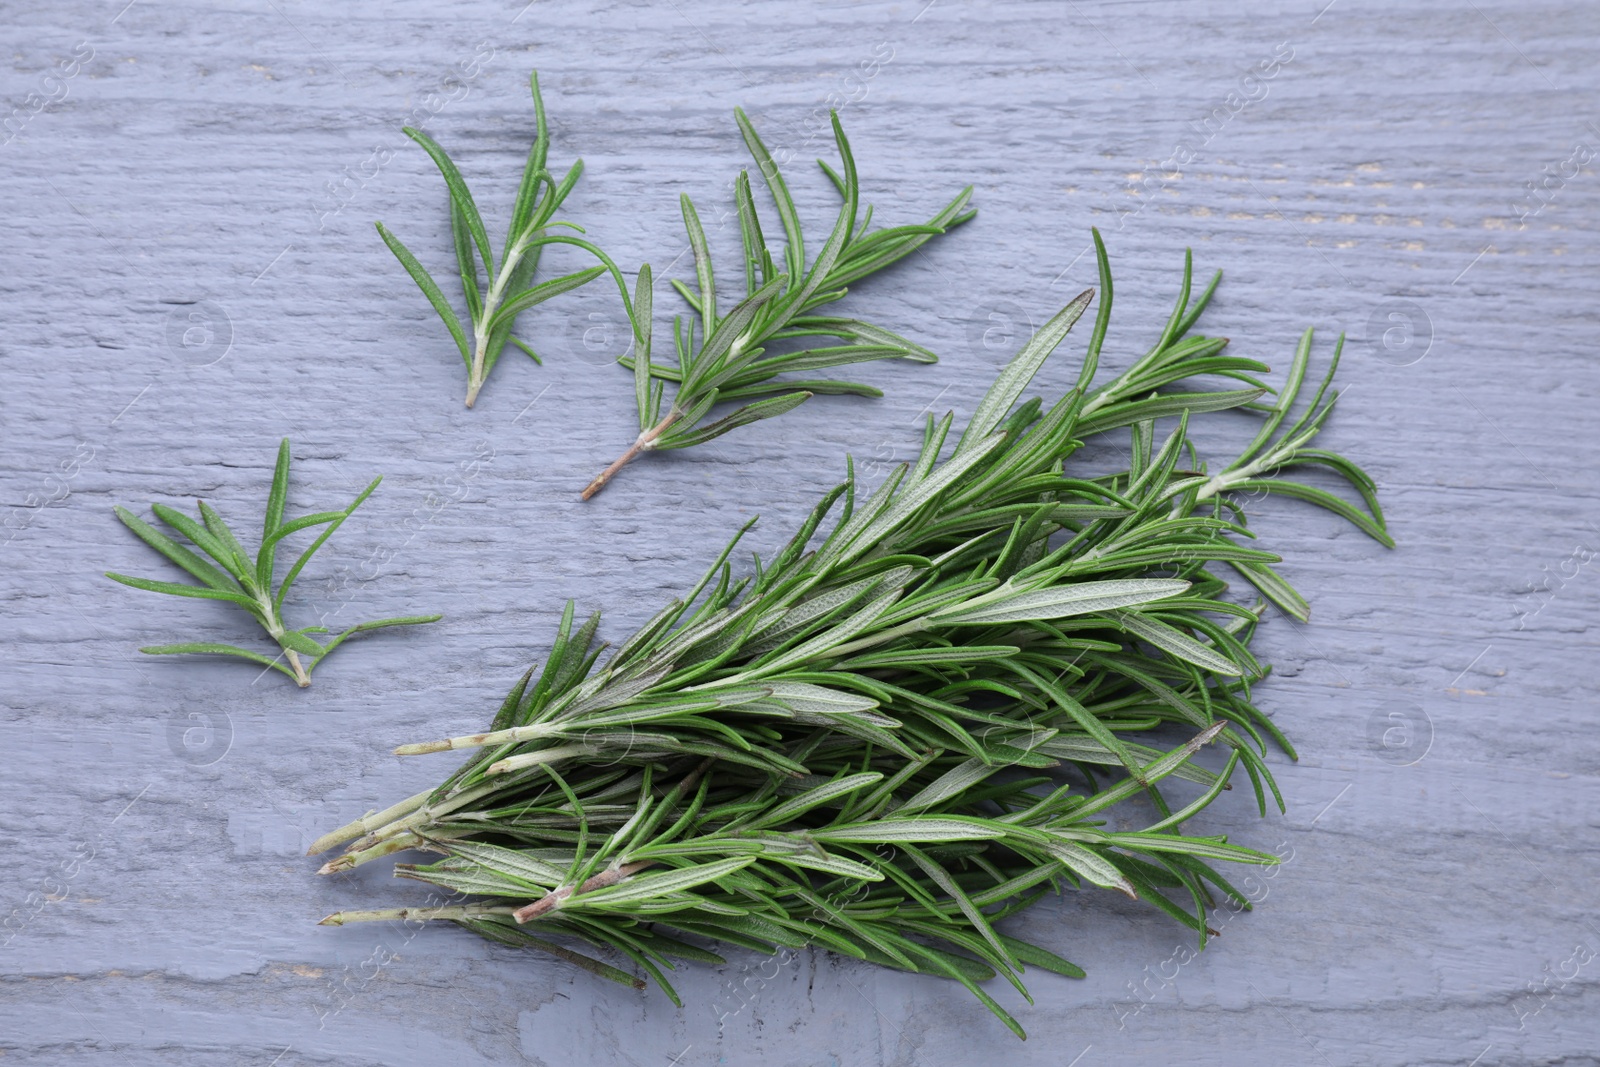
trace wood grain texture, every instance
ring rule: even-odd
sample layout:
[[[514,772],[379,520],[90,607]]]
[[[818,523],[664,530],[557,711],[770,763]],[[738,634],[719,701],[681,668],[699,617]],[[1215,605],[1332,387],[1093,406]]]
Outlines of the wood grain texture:
[[[0,182],[11,224],[0,248],[0,502],[4,507],[0,815],[0,1051],[4,1064],[589,1065],[1340,1064],[1600,1064],[1600,760],[1594,620],[1600,591],[1600,376],[1595,369],[1597,234],[1600,6],[1570,2],[1184,4],[1115,2],[709,3],[113,2],[5,5]],[[1280,365],[1308,323],[1324,360],[1345,330],[1347,391],[1328,438],[1376,475],[1401,548],[1388,553],[1327,515],[1290,503],[1263,505],[1257,525],[1315,607],[1311,626],[1273,620],[1261,642],[1280,672],[1260,693],[1304,755],[1279,771],[1291,812],[1263,821],[1236,795],[1207,812],[1208,829],[1292,857],[1198,959],[1177,927],[1103,893],[1034,908],[1016,927],[1089,969],[1084,982],[1038,975],[1033,1007],[1002,993],[1032,1037],[1021,1047],[958,987],[814,954],[681,971],[685,1010],[447,928],[316,928],[329,910],[425,899],[378,865],[320,880],[303,847],[321,831],[436,781],[450,757],[392,758],[393,744],[479,728],[517,673],[543,653],[564,599],[607,610],[606,634],[622,635],[693,578],[737,523],[761,513],[753,548],[775,544],[852,453],[877,473],[912,450],[924,409],[966,411],[1027,330],[1093,280],[1088,226],[1105,232],[1119,280],[1109,358],[1121,363],[1160,327],[1185,247],[1228,275],[1203,328]],[[937,367],[868,366],[885,399],[828,398],[690,453],[641,462],[588,506],[576,491],[632,437],[629,377],[608,363],[623,323],[598,285],[527,316],[545,368],[510,353],[472,412],[448,337],[371,230],[382,218],[432,265],[450,262],[443,194],[430,162],[398,129],[420,117],[463,167],[495,229],[502,224],[533,125],[524,80],[536,66],[556,130],[551,159],[588,162],[570,211],[620,263],[665,265],[683,249],[676,194],[694,195],[720,252],[732,253],[737,229],[714,225],[743,156],[730,113],[743,103],[773,143],[789,149],[802,211],[823,226],[833,194],[799,163],[827,151],[815,121],[839,101],[879,221],[913,221],[975,182],[979,219],[851,295],[852,306],[945,354]],[[295,440],[294,510],[339,506],[378,472],[385,483],[318,559],[296,601],[336,620],[443,610],[442,625],[370,638],[327,663],[308,692],[240,665],[140,658],[136,646],[209,634],[254,640],[226,610],[115,588],[100,571],[153,572],[153,558],[116,523],[110,507],[203,494],[227,516],[256,515],[279,437]],[[1074,377],[1080,337],[1041,376],[1050,391]],[[478,57],[463,96],[445,79]]]

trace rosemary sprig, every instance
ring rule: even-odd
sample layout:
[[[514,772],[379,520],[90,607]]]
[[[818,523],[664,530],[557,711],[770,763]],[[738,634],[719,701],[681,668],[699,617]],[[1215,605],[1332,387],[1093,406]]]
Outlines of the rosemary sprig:
[[[1002,975],[1020,991],[1026,965],[1082,977],[1070,961],[1003,934],[998,923],[1054,888],[1100,886],[1137,898],[1193,929],[1203,947],[1219,896],[1249,906],[1214,862],[1275,863],[1273,856],[1185,829],[1245,768],[1260,812],[1283,803],[1265,759],[1268,738],[1295,756],[1279,727],[1254,703],[1252,689],[1269,671],[1249,650],[1262,609],[1227,600],[1219,565],[1232,566],[1276,602],[1305,603],[1271,567],[1279,557],[1252,546],[1239,488],[1300,462],[1326,420],[1325,383],[1302,422],[1270,444],[1299,394],[1312,339],[1303,339],[1288,384],[1268,407],[1259,362],[1221,355],[1226,341],[1189,335],[1217,282],[1191,304],[1188,260],[1178,304],[1155,346],[1113,381],[1093,387],[1112,307],[1109,263],[1097,232],[1101,300],[1078,384],[1049,408],[1021,394],[1091,301],[1086,292],[1045,325],[998,377],[951,449],[952,416],[928,420],[921,454],[861,500],[852,477],[825,496],[782,551],[738,579],[729,561],[737,536],[686,598],[674,601],[599,665],[598,615],[578,627],[569,603],[544,670],[525,674],[484,733],[400,747],[401,755],[467,749],[474,755],[442,784],[322,837],[311,851],[347,844],[325,874],[415,847],[444,854],[438,863],[398,865],[396,873],[479,899],[440,915],[495,940],[545,949],[560,935],[628,957],[677,999],[662,970],[673,959],[720,961],[701,941],[765,950],[809,945],[961,982],[1021,1036],[1021,1025],[978,983]],[[1239,458],[1211,476],[1187,432],[1191,416],[1229,408],[1263,411],[1267,425]],[[1106,474],[1065,470],[1086,437],[1120,429],[1130,432],[1129,465]],[[1176,391],[1177,382],[1207,375],[1242,381],[1244,390]],[[1230,752],[1220,772],[1200,767],[1191,757],[1214,742]],[[1329,465],[1364,493],[1371,481],[1341,456]],[[337,913],[326,924],[396,917],[388,910]],[[1144,820],[1139,830],[1108,829],[1110,810]],[[1203,787],[1184,802],[1167,794],[1171,779]],[[1386,541],[1382,514],[1374,508],[1358,524]],[[588,970],[631,983],[633,977],[585,957]],[[1154,419],[1175,416],[1176,428],[1158,444]],[[815,536],[834,507],[841,512],[819,544]]]
[[[381,628],[436,622],[442,615],[410,616],[362,622],[346,629],[323,646],[309,635],[329,632],[326,627],[314,625],[291,630],[284,620],[283,605],[296,578],[320,547],[378,486],[382,477],[375,478],[349,506],[339,511],[319,512],[284,521],[291,456],[288,438],[281,442],[267,505],[260,547],[252,557],[216,511],[199,500],[199,521],[160,503],[150,505],[156,517],[199,549],[214,565],[121,506],[114,508],[118,518],[142,540],[202,584],[197,585],[140,578],[107,572],[109,578],[134,588],[173,595],[223,601],[243,607],[281,648],[281,657],[273,658],[232,645],[209,642],[196,642],[140,648],[146,654],[216,653],[245,659],[288,674],[302,687],[310,686],[312,669],[351,636]],[[275,590],[274,581],[277,548],[287,537],[318,526],[326,527],[296,561]]]
[[[783,414],[818,393],[882,396],[873,386],[824,378],[786,379],[777,376],[884,359],[937,362],[935,354],[886,328],[854,319],[821,314],[817,311],[845,296],[851,284],[905,257],[931,239],[972,218],[970,185],[925,224],[870,230],[871,205],[857,224],[860,190],[854,159],[836,112],[831,117],[843,174],[818,160],[844,201],[830,236],[808,265],[800,217],[778,166],[742,109],[735,109],[738,127],[776,206],[786,243],[776,260],[764,238],[747,171],[741,171],[734,186],[743,244],[744,299],[719,315],[714,269],[700,217],[687,193],[681,197],[681,208],[695,264],[696,288],[672,281],[694,314],[689,320],[674,318],[675,366],[651,362],[652,276],[648,263],[641,268],[630,311],[635,337],[635,352],[620,362],[634,370],[639,433],[634,443],[583,490],[585,501],[601,490],[621,468],[645,452],[693,447],[747,424]],[[811,344],[819,336],[844,343],[767,355],[767,345],[788,340]],[[713,422],[702,424],[716,404],[762,397]],[[675,383],[673,399],[663,410],[665,383]]]
[[[538,130],[520,184],[500,261],[496,266],[488,234],[468,186],[446,152],[424,132],[407,126],[403,132],[424,148],[440,170],[448,189],[455,254],[472,330],[470,339],[439,285],[403,243],[379,222],[375,223],[381,237],[421,289],[450,332],[469,372],[465,406],[471,407],[509,340],[542,364],[534,349],[512,333],[516,318],[525,310],[579,287],[608,270],[621,287],[623,283],[615,265],[598,247],[580,237],[548,231],[561,226],[584,233],[580,226],[553,218],[583,173],[582,159],[575,161],[558,184],[547,165],[549,133],[536,73],[529,76]],[[535,285],[533,280],[542,249],[551,244],[568,244],[586,250],[602,264]]]

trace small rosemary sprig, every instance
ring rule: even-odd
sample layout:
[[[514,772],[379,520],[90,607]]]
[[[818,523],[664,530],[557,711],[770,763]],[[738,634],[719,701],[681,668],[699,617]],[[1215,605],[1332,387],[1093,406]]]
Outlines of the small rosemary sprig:
[[[426,150],[444,177],[449,195],[454,249],[472,329],[470,339],[442,290],[408,248],[380,222],[375,224],[384,241],[410,274],[451,333],[469,373],[465,405],[471,407],[509,340],[538,362],[542,362],[532,347],[511,333],[520,312],[583,285],[608,269],[621,287],[621,275],[602,250],[580,237],[548,232],[554,227],[567,227],[582,233],[581,226],[552,219],[579,179],[583,166],[580,158],[558,183],[546,166],[549,144],[546,116],[535,72],[530,77],[537,131],[520,184],[500,261],[496,265],[486,228],[464,179],[445,151],[422,131],[406,126],[403,131]],[[542,249],[550,244],[568,244],[584,249],[603,264],[534,285],[533,279]]]
[[[410,909],[335,913],[325,923],[438,916],[508,944],[546,949],[599,975],[634,984],[633,976],[549,940],[557,935],[621,953],[677,998],[662,970],[672,959],[720,961],[701,941],[769,951],[809,945],[961,982],[1020,1036],[1022,1027],[979,983],[998,974],[1020,990],[1026,965],[1082,977],[1075,964],[1002,933],[999,922],[1055,888],[1101,886],[1133,896],[1191,928],[1203,947],[1219,896],[1249,905],[1213,862],[1275,863],[1274,856],[1185,830],[1244,767],[1261,813],[1282,802],[1265,758],[1268,739],[1295,756],[1279,727],[1254,703],[1253,688],[1269,671],[1250,650],[1261,610],[1226,599],[1221,566],[1235,568],[1277,603],[1304,604],[1251,539],[1239,488],[1310,458],[1346,475],[1365,496],[1372,483],[1348,460],[1308,449],[1327,417],[1325,381],[1305,419],[1273,443],[1301,388],[1311,337],[1302,340],[1287,386],[1266,406],[1258,361],[1222,355],[1226,341],[1189,335],[1216,282],[1191,304],[1188,261],[1178,304],[1155,346],[1109,384],[1093,387],[1112,307],[1109,263],[1097,232],[1101,300],[1078,384],[1049,408],[1021,394],[1091,300],[1086,292],[1043,327],[997,379],[949,450],[952,416],[928,420],[921,454],[861,500],[852,477],[826,495],[781,552],[736,579],[729,545],[687,597],[674,601],[599,665],[598,615],[578,627],[569,603],[544,670],[525,674],[484,733],[402,746],[401,755],[468,749],[475,754],[442,784],[320,838],[312,852],[347,844],[324,874],[418,847],[446,858],[395,872],[477,899],[428,913]],[[1263,411],[1267,425],[1240,457],[1211,476],[1187,430],[1191,416],[1228,408]],[[1084,438],[1122,428],[1132,437],[1125,469],[1067,473]],[[1203,375],[1235,379],[1247,389],[1178,392],[1176,383]],[[1197,765],[1191,757],[1214,742],[1230,753],[1220,772]],[[1387,542],[1382,513],[1373,506],[1358,525]],[[1167,417],[1177,426],[1158,444],[1154,420]],[[1185,798],[1168,794],[1172,780],[1192,783]],[[1139,829],[1109,829],[1112,810]],[[834,507],[842,510],[825,537],[815,538]]]
[[[634,443],[583,490],[583,500],[594,496],[624,466],[645,452],[686,448],[703,443],[739,427],[786,412],[818,393],[882,396],[873,386],[830,379],[782,379],[777,375],[893,358],[929,363],[938,360],[932,352],[879,325],[815,312],[847,295],[849,285],[905,257],[932,238],[972,218],[970,185],[925,224],[897,226],[870,232],[871,205],[857,224],[860,190],[854,160],[836,112],[831,117],[843,175],[821,160],[817,161],[844,199],[833,232],[808,266],[800,217],[778,166],[742,109],[735,109],[738,127],[774,201],[786,240],[776,261],[764,238],[746,170],[735,181],[735,196],[743,243],[744,299],[719,315],[714,271],[704,229],[687,193],[680,200],[696,271],[695,290],[675,279],[672,283],[698,318],[674,318],[675,366],[651,362],[652,310],[650,265],[643,265],[629,312],[634,327],[635,352],[620,362],[634,370],[639,433]],[[844,343],[767,355],[766,346],[775,342],[809,342],[828,336]],[[709,424],[700,425],[716,404],[762,397]],[[673,399],[662,409],[666,382],[676,383]]]
[[[159,503],[151,504],[154,515],[214,561],[215,566],[119,505],[114,510],[121,521],[148,545],[199,581],[200,585],[145,579],[108,572],[107,577],[134,588],[173,595],[224,601],[244,608],[280,647],[282,653],[277,659],[228,644],[201,642],[145,647],[139,651],[149,654],[221,654],[246,659],[289,675],[302,687],[310,686],[312,669],[347,639],[359,633],[387,627],[428,623],[442,619],[442,615],[410,616],[363,622],[346,629],[323,646],[309,635],[329,632],[325,626],[309,626],[290,630],[283,616],[284,602],[301,570],[333,533],[377,487],[382,479],[376,477],[349,506],[339,511],[319,512],[284,522],[291,456],[289,439],[282,440],[266,509],[261,545],[252,557],[220,516],[204,500],[198,502],[200,521]],[[276,549],[287,537],[317,526],[326,527],[296,561],[274,590]]]

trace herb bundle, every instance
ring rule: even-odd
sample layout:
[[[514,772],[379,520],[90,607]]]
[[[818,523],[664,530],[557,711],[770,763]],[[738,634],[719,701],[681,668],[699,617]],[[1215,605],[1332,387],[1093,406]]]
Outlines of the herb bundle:
[[[471,407],[509,340],[541,363],[534,349],[512,333],[517,317],[525,310],[583,285],[609,269],[620,287],[622,277],[605,253],[583,238],[548,231],[556,227],[582,228],[552,219],[582,175],[582,160],[576,161],[558,183],[546,166],[550,138],[536,72],[529,77],[536,118],[536,136],[523,173],[501,257],[497,267],[486,228],[470,191],[449,155],[422,131],[406,126],[403,132],[424,148],[440,170],[448,190],[454,248],[472,331],[470,339],[443,291],[408,248],[380,222],[375,224],[382,238],[420,288],[450,332],[469,372],[465,406]],[[542,250],[550,244],[570,244],[586,250],[603,264],[535,285],[532,282]]]
[[[351,626],[323,646],[310,635],[330,632],[318,624],[290,630],[283,618],[283,604],[296,578],[315,553],[380,484],[381,477],[374,479],[348,507],[339,511],[318,512],[284,522],[291,454],[287,437],[280,445],[266,510],[260,547],[252,557],[214,508],[199,500],[200,522],[160,503],[151,504],[154,515],[214,561],[215,566],[119,505],[114,510],[121,521],[148,545],[199,581],[199,585],[144,579],[108,572],[107,577],[134,588],[180,596],[224,601],[244,608],[280,647],[280,657],[272,658],[230,644],[196,642],[140,648],[145,654],[219,654],[242,658],[275,669],[293,678],[302,688],[310,685],[312,669],[347,639],[359,633],[395,626],[437,622],[441,615],[411,616],[370,621]],[[299,557],[277,588],[273,589],[277,547],[287,537],[317,526],[327,527]]]
[[[1303,617],[1306,603],[1273,568],[1279,557],[1251,546],[1241,490],[1297,495],[1328,507],[1388,543],[1370,479],[1343,456],[1310,447],[1335,401],[1325,380],[1306,411],[1284,431],[1306,375],[1313,335],[1303,335],[1284,387],[1268,402],[1260,362],[1224,354],[1225,340],[1190,333],[1217,280],[1192,302],[1188,261],[1178,302],[1155,345],[1115,380],[1094,385],[1112,306],[1110,266],[1097,232],[1101,301],[1077,385],[1051,406],[1018,400],[1090,301],[1087,292],[1047,323],[999,376],[950,450],[951,416],[928,420],[921,454],[861,500],[853,476],[825,496],[781,552],[736,579],[727,547],[689,596],[672,602],[600,665],[596,616],[579,626],[569,603],[544,670],[523,676],[484,733],[401,747],[401,755],[467,749],[473,756],[439,786],[324,836],[311,851],[347,844],[325,874],[410,848],[442,853],[439,862],[398,865],[395,873],[470,897],[450,906],[336,913],[323,922],[429,918],[453,921],[495,941],[541,949],[599,975],[643,987],[633,975],[551,939],[575,940],[628,957],[677,1000],[664,971],[676,960],[721,962],[706,942],[758,950],[813,945],[899,969],[947,976],[965,986],[1021,1037],[1023,1029],[980,983],[999,974],[1023,993],[1026,966],[1082,977],[1067,959],[1004,934],[999,921],[1063,886],[1115,888],[1191,927],[1203,946],[1219,894],[1249,906],[1216,864],[1277,862],[1267,854],[1185,829],[1244,767],[1261,814],[1282,801],[1265,760],[1268,738],[1293,757],[1285,735],[1253,702],[1252,688],[1269,670],[1249,650],[1262,609],[1225,598],[1224,566],[1234,569],[1274,604]],[[1264,420],[1255,441],[1212,475],[1186,432],[1193,415],[1230,408],[1254,411]],[[1129,464],[1108,473],[1066,471],[1085,439],[1122,428],[1130,434]],[[1353,483],[1368,511],[1280,476],[1303,463],[1327,466]],[[1232,379],[1245,388],[1189,391],[1178,383],[1193,376]],[[1209,743],[1229,751],[1220,771],[1192,760]],[[1171,417],[1177,428],[1158,441],[1154,420]]]
[[[830,379],[784,379],[777,376],[885,359],[937,362],[934,353],[881,326],[817,312],[844,297],[852,284],[912,253],[932,238],[972,218],[970,185],[926,223],[869,230],[873,210],[869,204],[857,225],[861,191],[852,154],[836,112],[831,115],[843,174],[817,160],[843,200],[832,234],[808,265],[800,217],[778,165],[741,108],[735,111],[740,132],[765,181],[784,231],[784,245],[777,260],[765,241],[747,170],[735,180],[735,198],[743,245],[744,298],[719,315],[714,271],[704,228],[687,193],[680,202],[696,270],[696,289],[675,280],[671,282],[698,318],[674,318],[675,366],[652,362],[652,275],[648,263],[640,268],[634,300],[627,306],[634,330],[634,353],[620,362],[634,370],[639,433],[634,443],[583,490],[585,501],[601,490],[621,468],[645,452],[693,447],[747,424],[784,414],[817,393],[882,396],[873,386]],[[844,343],[768,354],[767,345],[795,341],[810,345],[820,336]],[[707,425],[702,423],[717,403],[762,397]],[[676,387],[671,402],[662,409],[667,382]]]

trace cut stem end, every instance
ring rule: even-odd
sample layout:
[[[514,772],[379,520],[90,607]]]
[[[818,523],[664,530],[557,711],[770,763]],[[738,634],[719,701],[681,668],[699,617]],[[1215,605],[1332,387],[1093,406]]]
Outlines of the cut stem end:
[[[305,688],[310,686],[311,681],[308,673],[302,664],[296,652],[291,649],[285,649],[287,658],[299,687]]]
[[[655,426],[641,433],[632,445],[595,478],[588,485],[581,494],[581,500],[586,501],[602,490],[621,469],[644,452],[653,449],[658,438],[682,417],[682,412],[674,409]]]

